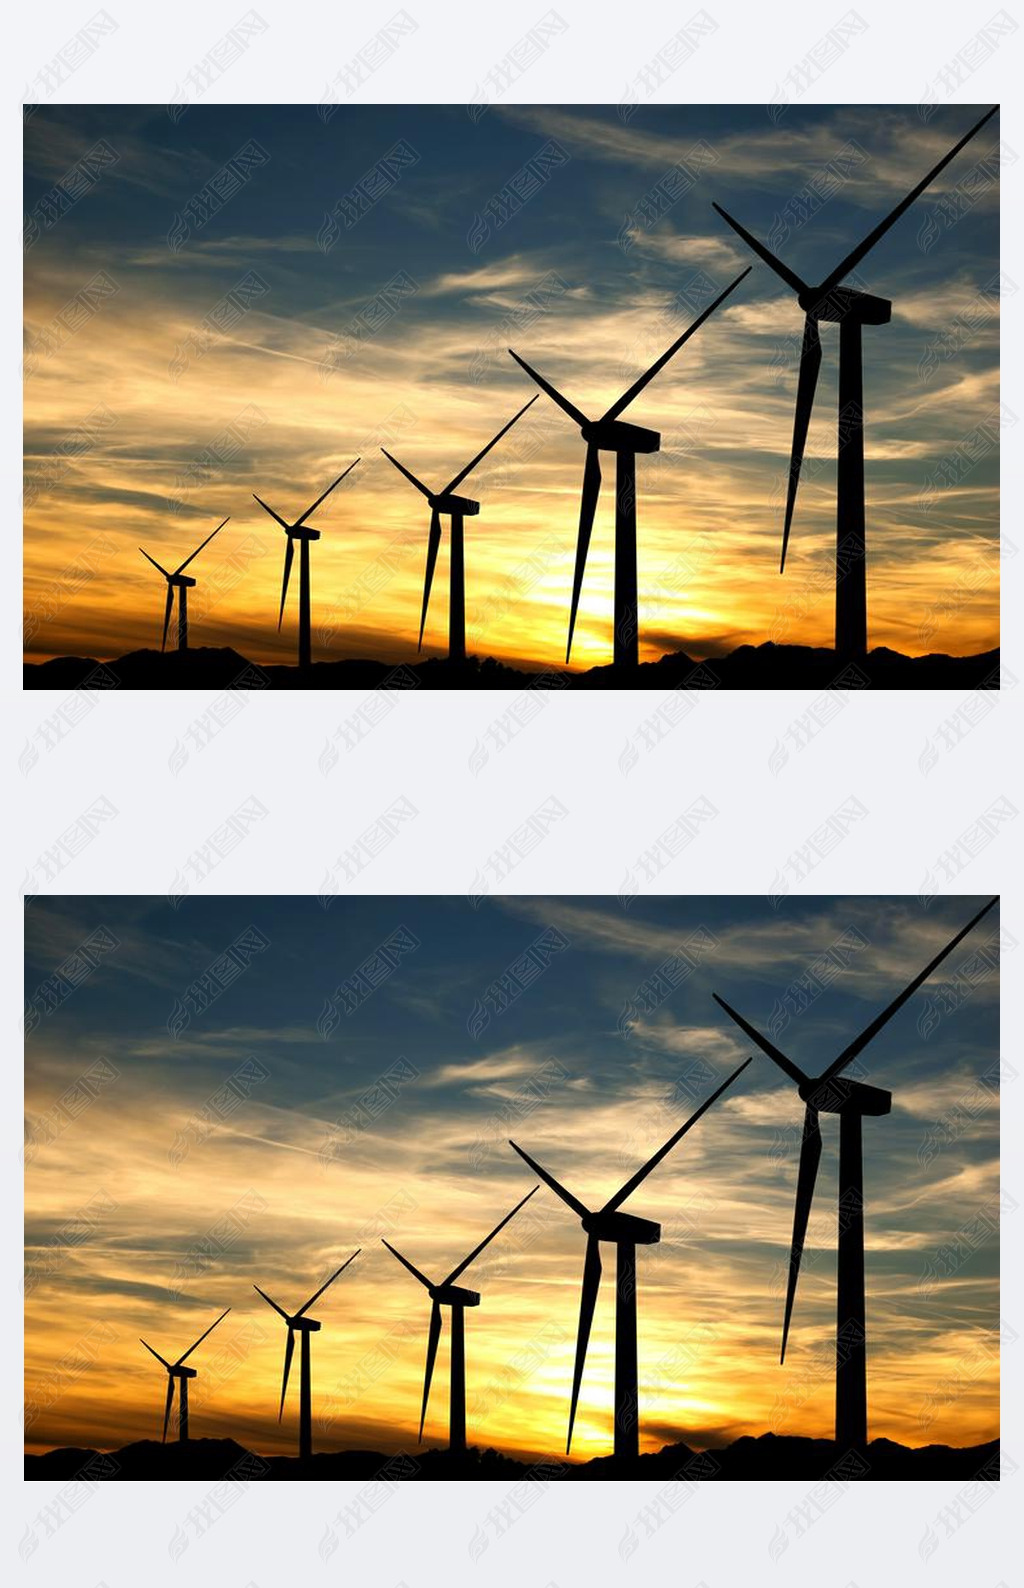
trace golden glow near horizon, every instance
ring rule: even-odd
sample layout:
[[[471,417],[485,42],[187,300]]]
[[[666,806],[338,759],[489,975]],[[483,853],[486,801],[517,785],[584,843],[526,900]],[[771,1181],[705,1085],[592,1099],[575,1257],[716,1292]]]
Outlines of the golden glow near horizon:
[[[970,912],[965,901],[889,914],[867,901],[790,901],[788,927],[735,912],[711,919],[722,950],[664,1005],[616,1035],[615,1017],[699,917],[638,901],[624,934],[616,905],[586,901],[493,901],[481,915],[416,901],[370,901],[378,916],[353,933],[358,901],[338,901],[327,918],[313,901],[208,901],[179,920],[164,902],[127,901],[33,902],[34,965],[54,968],[91,925],[106,921],[120,943],[100,970],[30,1032],[27,1053],[25,1376],[28,1450],[67,1445],[107,1447],[161,1435],[166,1378],[138,1336],[173,1362],[226,1306],[233,1310],[192,1358],[191,1435],[230,1438],[266,1453],[296,1451],[298,1362],[277,1424],[286,1326],[252,1287],[296,1308],[359,1246],[363,1251],[311,1310],[324,1327],[312,1340],[315,1447],[416,1450],[430,1298],[381,1245],[384,1236],[430,1277],[441,1280],[529,1189],[533,1177],[506,1144],[512,1135],[589,1205],[601,1205],[747,1053],[709,1009],[709,987],[728,985],[755,1021],[823,946],[858,931],[864,942],[816,1007],[795,1016],[779,1039],[799,1058],[879,1009]],[[698,1447],[768,1431],[831,1437],[834,1397],[836,1119],[823,1116],[824,1151],[786,1364],[777,1362],[801,1116],[797,1096],[759,1058],[633,1196],[626,1209],[662,1223],[662,1244],[638,1250],[641,1449],[682,1441]],[[997,1063],[993,976],[950,1014],[933,987],[869,1057],[893,1095],[893,1116],[865,1124],[870,1434],[910,1445],[979,1443],[998,1435],[998,1098],[977,1081]],[[459,1281],[481,1292],[482,1306],[466,1312],[468,1441],[526,1455],[564,1453],[585,1238],[576,1218],[544,1186]],[[612,1427],[614,1251],[603,1248],[604,1276],[578,1409],[572,1459],[607,1453]],[[353,965],[401,918],[423,946],[326,1041],[315,1020],[343,965]],[[166,1023],[176,1000],[230,937],[238,908],[264,927],[273,947],[176,1037]],[[480,1039],[466,1034],[473,999],[544,923],[557,926],[571,946]],[[423,1444],[446,1442],[449,1332],[447,1312]],[[989,1232],[952,1262],[964,1221]],[[839,987],[855,995],[838,1024],[828,1011]],[[324,961],[295,974],[303,944]]]
[[[323,259],[312,230],[236,234],[263,214],[236,210],[174,252],[163,241],[171,199],[155,206],[154,234],[103,232],[99,217],[132,152],[144,169],[149,145],[125,131],[121,166],[26,255],[25,654],[34,661],[65,653],[109,658],[160,643],[165,585],[136,548],[175,568],[226,513],[232,521],[191,568],[191,643],[233,647],[256,663],[295,661],[297,590],[276,632],[285,536],[251,497],[255,490],[286,517],[299,513],[359,454],[363,462],[317,513],[312,565],[314,659],[415,657],[430,510],[379,453],[384,444],[434,488],[448,481],[535,390],[505,351],[512,344],[587,413],[599,415],[749,261],[737,239],[711,225],[710,198],[741,186],[735,208],[753,205],[750,171],[766,170],[775,141],[789,193],[839,137],[839,130],[783,140],[770,128],[724,138],[692,204],[615,241],[624,168],[634,204],[670,154],[672,140],[597,125],[581,114],[549,113],[586,176],[587,220],[608,232],[591,253],[567,233],[542,246],[527,215],[471,253],[460,222],[427,230],[411,199],[415,176]],[[823,326],[824,358],[785,576],[778,566],[802,316],[793,297],[760,265],[624,415],[662,434],[662,452],[637,460],[641,660],[681,648],[698,658],[761,642],[833,643],[837,335]],[[892,293],[893,324],[865,330],[869,642],[909,653],[975,653],[998,645],[998,301],[983,292],[999,261],[971,251],[972,220],[942,226],[927,251],[911,227],[870,257],[871,289]],[[544,395],[461,488],[482,503],[466,527],[466,635],[471,653],[544,668],[563,667],[584,452],[576,426]],[[875,121],[885,149],[850,186],[841,230],[868,225],[945,145],[950,126]],[[614,458],[605,456],[602,498],[583,587],[572,665],[582,669],[611,660]],[[346,330],[389,272],[379,258],[417,271],[370,337]],[[443,655],[447,645],[448,536],[444,530],[423,651]],[[267,288],[214,334],[196,332],[225,293],[254,268]],[[113,280],[68,336],[53,332],[64,307],[103,268]],[[532,142],[548,124],[542,110],[491,114],[488,133]],[[783,255],[836,247],[827,212],[777,243]],[[56,171],[77,145],[38,124],[36,170]],[[867,139],[871,125],[853,109],[834,112],[836,125]],[[976,202],[986,218],[998,202],[995,183]],[[704,295],[689,306],[678,295],[699,277]]]

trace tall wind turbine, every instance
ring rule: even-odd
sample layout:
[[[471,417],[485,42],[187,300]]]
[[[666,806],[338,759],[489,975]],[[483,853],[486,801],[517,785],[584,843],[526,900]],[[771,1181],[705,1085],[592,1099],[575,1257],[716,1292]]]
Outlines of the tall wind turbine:
[[[819,1113],[826,1112],[840,1115],[839,1144],[835,1440],[845,1448],[867,1445],[867,1434],[862,1117],[887,1115],[891,1108],[891,1092],[842,1078],[841,1074],[998,900],[991,899],[903,990],[817,1077],[810,1077],[716,993],[715,1000],[736,1023],[796,1085],[805,1106],[780,1361],[784,1360],[801,1259],[821,1152]]]
[[[600,419],[591,420],[512,349],[508,352],[545,393],[578,424],[587,447],[583,479],[576,559],[566,655],[568,664],[585,566],[602,482],[600,453],[604,451],[616,454],[615,568],[614,585],[614,665],[636,666],[638,661],[638,623],[635,454],[654,454],[660,449],[660,433],[621,421],[619,416],[749,273],[749,266],[702,312],[694,322],[608,410]]]
[[[758,256],[796,293],[805,321],[799,373],[780,571],[784,566],[808,428],[822,356],[818,328],[821,320],[839,323],[839,348],[835,650],[846,657],[864,657],[867,653],[866,576],[862,354],[861,331],[864,325],[883,325],[891,321],[891,301],[839,285],[996,112],[996,106],[982,117],[874,229],[816,286],[810,286],[716,203],[713,207]]]
[[[616,1246],[615,1385],[614,1392],[614,1455],[620,1459],[637,1459],[639,1451],[635,1245],[653,1245],[661,1241],[660,1224],[619,1211],[622,1204],[752,1061],[747,1059],[669,1139],[599,1210],[590,1210],[512,1140],[512,1148],[579,1217],[587,1238],[575,1363],[566,1448],[569,1453],[584,1365],[602,1272],[600,1245],[603,1241]]]
[[[466,1448],[464,1318],[464,1309],[480,1305],[481,1293],[457,1286],[454,1282],[515,1215],[540,1187],[535,1186],[442,1282],[435,1284],[385,1239],[383,1244],[427,1290],[432,1299],[419,1436],[421,1442],[433,1371],[442,1325],[441,1308],[447,1306],[451,1312],[451,1363],[449,1405],[449,1452],[463,1454]]]
[[[358,457],[294,523],[289,524],[254,492],[254,498],[283,528],[287,536],[278,629],[280,633],[294,551],[295,540],[300,542],[299,631],[299,666],[305,668],[311,666],[311,624],[309,544],[320,539],[320,531],[306,527],[307,520],[360,460]]]
[[[197,1370],[183,1366],[186,1360],[227,1314],[231,1309],[227,1308],[176,1362],[170,1363],[140,1336],[140,1342],[166,1368],[168,1379],[162,1439],[166,1440],[176,1381],[180,1387],[179,1396],[179,1441],[185,1441],[189,1438],[188,1425],[188,1380],[197,1376]]]
[[[279,1424],[282,1418],[288,1380],[294,1349],[294,1336],[297,1331],[301,1334],[299,1457],[306,1460],[312,1453],[310,1334],[321,1329],[321,1323],[306,1316],[309,1309],[360,1252],[358,1248],[295,1313],[290,1315],[257,1285],[253,1287],[285,1321],[288,1329],[279,1414]]]
[[[427,498],[431,513],[418,650],[421,649],[434,571],[441,538],[441,514],[448,515],[450,519],[449,661],[465,661],[464,517],[479,515],[480,502],[453,494],[456,488],[537,399],[534,397],[516,413],[481,451],[442,491],[434,493],[407,468],[382,447],[382,452],[403,475]]]
[[[187,591],[196,585],[196,579],[184,575],[184,570],[226,524],[230,520],[226,517],[196,550],[172,573],[163,568],[151,555],[139,546],[140,552],[164,577],[167,582],[167,591],[161,651],[165,649],[174,600],[174,591],[178,591],[178,651],[183,652],[188,649]]]

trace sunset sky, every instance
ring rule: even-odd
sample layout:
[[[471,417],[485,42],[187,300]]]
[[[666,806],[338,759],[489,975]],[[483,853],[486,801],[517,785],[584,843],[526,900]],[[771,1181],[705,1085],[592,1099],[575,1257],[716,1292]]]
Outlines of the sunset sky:
[[[751,1050],[710,997],[718,991],[816,1075],[981,907],[976,899],[785,898],[636,899],[627,916],[613,899],[341,899],[185,898],[176,911],[165,898],[35,898],[26,909],[26,1446],[106,1446],[160,1436],[165,1379],[138,1336],[173,1361],[229,1305],[231,1313],[192,1358],[192,1436],[231,1436],[264,1454],[295,1451],[298,1373],[277,1426],[285,1327],[251,1286],[296,1309],[357,1246],[363,1252],[313,1309],[313,1421],[317,1448],[415,1448],[429,1298],[379,1243],[383,1234],[431,1277],[443,1279],[534,1183],[505,1140],[511,1135],[590,1206],[603,1204]],[[998,1434],[998,919],[993,911],[870,1045],[852,1074],[893,1091],[893,1114],[864,1122],[870,1433],[911,1444],[980,1442]],[[663,1224],[662,1244],[638,1251],[642,1449],[766,1432],[832,1434],[837,1119],[823,1115],[824,1152],[785,1367],[778,1353],[802,1107],[790,1083],[760,1055],[625,1205]],[[466,1318],[469,1442],[532,1455],[563,1451],[585,1239],[571,1212],[544,1187],[461,1280],[484,1296]],[[573,1458],[605,1453],[611,1440],[613,1254],[609,1249],[577,1418]],[[448,1335],[445,1322],[426,1438],[447,1438]]]
[[[174,569],[227,514],[231,522],[190,569],[192,644],[229,645],[258,663],[295,659],[297,589],[277,634],[284,534],[251,498],[256,491],[287,518],[297,516],[359,454],[363,460],[315,517],[324,538],[312,548],[313,659],[367,655],[398,662],[415,656],[429,510],[379,452],[383,443],[435,489],[444,485],[535,390],[505,351],[512,345],[587,412],[599,416],[752,259],[710,206],[721,202],[805,279],[820,280],[974,122],[985,107],[928,105],[928,120],[913,107],[791,107],[774,122],[763,107],[489,107],[343,107],[188,107],[39,107],[25,126],[25,655],[117,655],[159,645],[165,586],[136,548]],[[872,253],[849,284],[893,299],[892,324],[865,330],[869,641],[909,653],[982,651],[998,643],[998,121],[993,119]],[[791,293],[761,263],[624,416],[663,434],[662,453],[638,461],[641,660],[681,647],[699,657],[766,640],[833,643],[837,329],[823,326],[823,365],[785,576],[777,571],[802,318]],[[467,643],[474,654],[563,665],[584,450],[576,426],[544,396],[463,487],[483,508],[466,526]],[[614,465],[609,457],[572,653],[579,668],[610,659]],[[448,530],[444,532],[424,650],[443,653],[447,638]]]

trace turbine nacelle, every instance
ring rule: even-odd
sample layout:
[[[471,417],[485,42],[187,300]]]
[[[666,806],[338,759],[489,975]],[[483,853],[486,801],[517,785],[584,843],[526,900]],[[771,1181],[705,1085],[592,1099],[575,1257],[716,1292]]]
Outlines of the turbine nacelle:
[[[179,575],[173,574],[168,576],[168,584],[173,587],[178,588],[191,588],[195,587],[197,583],[196,579],[186,575]]]
[[[481,1293],[453,1284],[443,1284],[432,1288],[428,1291],[432,1300],[439,1305],[470,1307],[479,1306],[481,1302]]]
[[[887,1091],[846,1079],[837,1075],[826,1079],[812,1080],[798,1086],[799,1097],[817,1112],[840,1114],[847,1111],[877,1117],[888,1115],[891,1111],[892,1094]]]
[[[884,325],[891,321],[892,301],[842,286],[806,288],[798,294],[799,305],[810,318],[820,321],[839,323],[849,318],[866,325]]]
[[[197,1377],[197,1370],[190,1367],[175,1365],[168,1369],[170,1376],[182,1379],[188,1379]]]
[[[586,1233],[603,1242],[643,1245],[660,1243],[661,1238],[661,1224],[637,1216],[619,1212],[606,1213],[598,1211],[580,1219]]]
[[[323,1326],[320,1322],[304,1316],[295,1316],[286,1319],[288,1328],[295,1331],[311,1333],[320,1331]]]
[[[291,540],[314,542],[321,538],[321,531],[302,525],[286,527],[286,533]]]
[[[450,493],[443,493],[428,496],[428,502],[433,511],[446,515],[471,516],[477,516],[480,512],[480,502]]]
[[[660,433],[624,421],[603,419],[595,421],[588,421],[581,426],[582,437],[588,444],[607,452],[625,452],[635,454],[652,454],[660,451]]]

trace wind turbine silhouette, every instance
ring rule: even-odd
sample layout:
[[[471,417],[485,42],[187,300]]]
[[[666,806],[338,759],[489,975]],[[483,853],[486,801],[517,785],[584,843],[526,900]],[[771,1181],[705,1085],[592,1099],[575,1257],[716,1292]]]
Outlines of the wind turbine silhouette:
[[[179,1402],[179,1441],[188,1441],[188,1380],[197,1376],[197,1370],[183,1366],[186,1360],[227,1314],[231,1309],[227,1308],[175,1363],[170,1363],[140,1336],[140,1342],[166,1368],[168,1379],[162,1442],[166,1442],[167,1432],[174,1394],[175,1381],[180,1385]]]
[[[588,1237],[583,1272],[581,1302],[566,1451],[570,1451],[577,1404],[602,1271],[600,1245],[602,1241],[616,1245],[615,1385],[614,1394],[614,1455],[620,1459],[637,1459],[639,1452],[636,1287],[635,1246],[660,1243],[661,1225],[618,1210],[630,1195],[753,1060],[747,1059],[622,1187],[600,1210],[590,1210],[512,1140],[509,1145],[578,1216]]]
[[[523,406],[477,455],[441,492],[434,493],[382,446],[381,451],[396,468],[426,497],[431,508],[431,514],[418,651],[422,649],[422,641],[436,561],[441,538],[441,514],[450,517],[449,660],[459,662],[465,661],[464,517],[479,515],[480,502],[453,494],[458,486],[537,399],[535,397]]]
[[[534,1194],[540,1188],[535,1186],[442,1282],[435,1284],[385,1239],[381,1241],[392,1254],[427,1290],[432,1300],[419,1437],[421,1443],[432,1377],[442,1325],[441,1308],[446,1305],[451,1311],[451,1367],[449,1401],[449,1452],[463,1454],[466,1448],[464,1314],[466,1307],[479,1306],[481,1299],[480,1293],[458,1286],[454,1282]]]
[[[634,666],[638,663],[636,505],[635,454],[656,453],[660,447],[660,433],[620,421],[620,415],[749,273],[750,266],[719,295],[635,383],[598,420],[591,420],[512,349],[508,352],[544,392],[576,422],[587,445],[566,656],[569,661],[583,577],[602,480],[600,451],[614,452],[616,460],[615,572],[614,585],[614,665]]]
[[[184,575],[185,568],[228,522],[230,518],[225,518],[197,549],[172,573],[163,568],[144,548],[138,548],[142,554],[164,577],[167,582],[167,591],[161,651],[165,649],[174,600],[174,591],[178,591],[178,651],[185,651],[188,647],[187,591],[196,585],[196,579]]]
[[[835,1440],[845,1448],[867,1445],[867,1434],[862,1117],[889,1115],[892,1093],[842,1078],[841,1074],[998,900],[993,897],[874,1020],[816,1077],[810,1077],[716,993],[714,999],[746,1034],[795,1083],[805,1106],[780,1361],[784,1360],[798,1276],[821,1152],[819,1113],[837,1113],[840,1117],[837,1287]]]
[[[305,528],[307,520],[361,459],[357,458],[295,522],[290,524],[255,493],[253,498],[280,524],[287,536],[278,629],[280,633],[296,539],[300,542],[299,637],[299,666],[305,668],[311,666],[311,625],[309,544],[320,539],[320,530]]]
[[[279,1414],[279,1424],[283,1415],[283,1409],[294,1348],[294,1333],[301,1333],[299,1454],[302,1460],[312,1456],[310,1334],[321,1330],[321,1323],[306,1316],[307,1311],[362,1250],[358,1248],[295,1313],[290,1315],[259,1286],[253,1287],[263,1298],[285,1321],[288,1329]]]
[[[835,650],[844,656],[861,657],[867,655],[862,349],[861,327],[890,323],[892,302],[840,284],[911,205],[996,112],[996,106],[982,117],[909,193],[816,287],[807,284],[717,203],[712,206],[757,255],[795,292],[805,317],[797,393],[780,571],[784,566],[808,428],[822,356],[818,328],[821,320],[839,323],[839,348]]]

